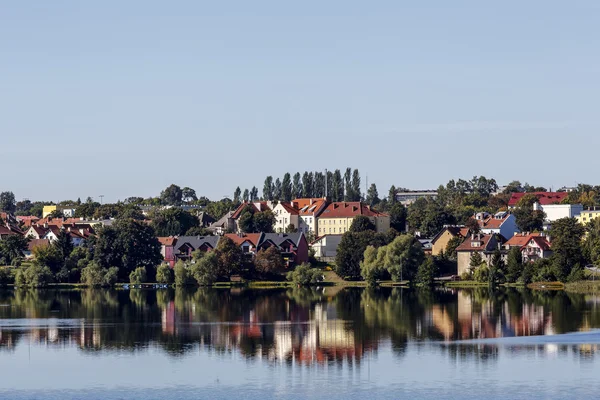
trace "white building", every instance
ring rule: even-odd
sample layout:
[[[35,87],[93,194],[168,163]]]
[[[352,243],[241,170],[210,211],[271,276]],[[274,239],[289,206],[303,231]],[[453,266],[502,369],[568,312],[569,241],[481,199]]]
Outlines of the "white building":
[[[318,238],[312,243],[310,245],[311,248],[315,250],[315,257],[319,259],[334,259],[337,253],[337,249],[342,239],[342,235],[325,235]]]
[[[302,199],[302,204],[298,199],[293,202],[299,209],[299,231],[307,234],[311,233],[316,235],[318,231],[317,218],[328,205],[327,201],[324,199],[315,198],[317,199]]]
[[[534,203],[533,209],[542,211],[546,214],[546,218],[544,222],[544,229],[549,229],[552,223],[557,220],[563,218],[575,218],[580,215],[583,211],[583,205],[579,204],[560,204],[542,205],[538,203]]]
[[[516,222],[514,215],[507,212],[499,212],[493,215],[485,212],[481,212],[474,215],[479,225],[481,233],[488,235],[491,234],[500,234],[507,240],[512,238],[515,233],[519,231]]]
[[[276,221],[274,227],[275,232],[279,233],[283,233],[289,225],[293,225],[295,229],[299,229],[299,211],[295,208],[290,203],[280,202],[274,207],[272,211],[275,216]]]

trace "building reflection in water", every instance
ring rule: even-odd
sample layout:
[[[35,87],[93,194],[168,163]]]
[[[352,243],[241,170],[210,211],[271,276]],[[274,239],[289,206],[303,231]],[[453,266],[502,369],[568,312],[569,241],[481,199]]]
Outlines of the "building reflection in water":
[[[11,351],[21,342],[45,346],[76,346],[86,351],[131,351],[157,347],[176,357],[190,351],[236,352],[248,359],[261,359],[274,364],[317,365],[331,363],[360,364],[368,353],[376,353],[383,344],[388,345],[401,357],[408,345],[428,343],[440,346],[448,356],[458,359],[474,357],[484,361],[497,359],[500,350],[499,346],[478,344],[470,345],[452,343],[457,340],[488,339],[503,337],[548,335],[600,328],[599,297],[552,292],[533,292],[510,289],[492,292],[487,289],[425,291],[381,288],[377,290],[361,289],[312,290],[308,289],[245,290],[139,291],[9,291],[0,293],[0,318],[0,351]],[[512,351],[550,356],[571,355],[591,360],[598,352],[598,344],[544,345],[509,347]]]

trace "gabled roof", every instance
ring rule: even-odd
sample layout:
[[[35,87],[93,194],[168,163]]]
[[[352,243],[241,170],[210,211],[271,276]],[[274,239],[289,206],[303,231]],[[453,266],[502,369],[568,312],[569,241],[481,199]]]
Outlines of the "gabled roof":
[[[325,198],[297,198],[299,199],[294,199],[292,202],[296,208],[301,209],[307,206],[309,206],[313,205],[318,202],[325,202]]]
[[[540,205],[544,205],[557,204],[561,202],[568,197],[568,192],[532,192],[530,193],[512,193],[511,197],[508,203],[508,205],[512,207],[516,206],[523,196],[530,194],[536,196]]]
[[[350,218],[361,215],[370,217],[381,216],[386,216],[386,214],[380,213],[372,209],[368,206],[360,202],[336,202],[328,205],[322,213],[321,212],[320,218]]]
[[[551,245],[548,241],[546,237],[538,236],[532,236],[528,242],[520,248],[522,249],[527,248],[530,243],[532,242],[536,243],[538,247],[545,251],[549,251],[551,247]]]
[[[487,251],[491,250],[490,243],[495,235],[493,234],[478,234],[467,237],[463,243],[457,247],[456,251]],[[481,244],[477,246],[471,246],[475,242],[481,242]]]
[[[233,213],[231,217],[231,218],[236,219],[241,215],[246,206],[249,206],[253,208],[255,212],[260,212],[268,210],[270,210],[270,208],[267,203],[268,202],[243,202]]]
[[[230,239],[239,246],[240,246],[247,241],[251,243],[255,248],[262,242],[261,237],[264,234],[260,233],[239,234],[235,234],[225,234],[224,236]]]
[[[22,233],[18,230],[11,228],[9,228],[3,225],[0,225],[0,235],[22,235]]]
[[[187,244],[188,244],[195,250],[201,247],[205,244],[214,249],[217,245],[220,238],[219,236],[181,236],[177,238],[175,246],[178,249]]]
[[[281,202],[277,205],[284,208],[284,210],[292,215],[297,215],[299,214],[299,210],[293,207],[292,204],[283,202]]]
[[[43,236],[47,233],[48,229],[36,225],[32,225],[27,231],[32,230],[34,230],[39,237]]]
[[[265,233],[262,238],[261,243],[267,240],[271,241],[279,247],[283,243],[288,240],[292,242],[296,246],[298,246],[304,236],[304,233]]]
[[[338,235],[333,234],[329,235],[324,235],[317,237],[314,241],[310,243],[311,246],[315,244],[324,240],[325,238],[326,242],[328,242],[337,247],[341,241],[343,235]]]
[[[491,215],[485,219],[477,220],[478,224],[481,229],[498,229],[509,219],[512,214],[506,213],[502,218],[498,218],[497,215]]]
[[[542,234],[538,233],[516,233],[512,238],[507,241],[504,245],[510,248],[514,247],[518,247],[520,248],[528,243],[531,237],[535,236],[539,236]]]
[[[328,203],[325,199],[317,199],[311,204],[307,204],[302,206],[298,206],[299,210],[299,216],[309,216],[318,217],[326,207]]]
[[[459,237],[464,238],[468,236],[470,232],[470,228],[463,226],[457,226],[451,225],[453,226],[446,226],[435,236],[431,239],[431,243],[433,244],[441,237],[443,233],[447,231],[448,232],[454,237]]]

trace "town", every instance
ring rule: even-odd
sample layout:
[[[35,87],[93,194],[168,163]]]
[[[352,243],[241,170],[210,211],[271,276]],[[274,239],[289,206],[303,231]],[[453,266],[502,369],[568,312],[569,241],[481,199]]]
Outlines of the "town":
[[[116,283],[147,283],[211,285],[218,282],[273,281],[289,280],[299,285],[318,284],[331,278],[374,285],[385,281],[427,285],[442,281],[470,281],[491,284],[580,281],[595,275],[600,256],[600,211],[595,209],[600,199],[598,186],[584,185],[552,191],[515,181],[503,187],[482,176],[466,180],[451,181],[435,190],[409,190],[392,186],[386,196],[380,198],[376,185],[371,183],[362,194],[360,172],[349,168],[345,171],[286,174],[283,179],[267,177],[260,198],[256,187],[243,191],[238,186],[232,196],[215,202],[197,197],[193,188],[170,185],[156,198],[130,198],[114,204],[101,204],[91,199],[53,203],[18,201],[8,190],[0,195],[0,266],[0,283],[21,286],[43,286],[53,283],[80,283],[92,286],[109,286]]]

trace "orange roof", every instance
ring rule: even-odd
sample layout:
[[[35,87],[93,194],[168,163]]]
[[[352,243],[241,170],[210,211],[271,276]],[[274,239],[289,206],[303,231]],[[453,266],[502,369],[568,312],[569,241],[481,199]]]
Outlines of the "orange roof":
[[[41,246],[48,246],[50,243],[51,242],[47,239],[31,239],[28,244],[28,248],[31,252],[33,249],[33,248]]]
[[[301,209],[307,206],[314,204],[319,201],[323,202],[326,199],[322,198],[298,198],[300,199],[295,199],[291,202],[295,205],[296,208]]]
[[[299,215],[304,216],[317,216],[320,212],[327,205],[327,201],[324,199],[316,199],[316,201],[311,204],[308,204],[302,207],[299,207]]]
[[[336,202],[329,204],[320,216],[320,218],[349,218],[357,216],[362,215],[370,217],[379,216],[384,216],[386,215],[371,209],[370,207],[360,202]]]
[[[157,237],[157,238],[161,245],[166,246],[174,246],[177,241],[177,238],[171,236],[169,237]]]
[[[536,243],[540,249],[545,250],[550,250],[551,246],[546,237],[538,236],[531,236],[529,242],[523,246],[522,247],[521,249],[526,248],[528,244],[532,241]]]
[[[482,220],[477,220],[479,227],[483,229],[499,229],[510,216],[510,215],[512,215],[507,213],[505,217],[500,219],[496,218],[495,217],[494,215],[490,215],[489,217]]]
[[[267,202],[244,202],[240,204],[240,205],[234,212],[231,217],[233,219],[238,219],[241,214],[245,208],[247,206],[251,206],[254,210],[256,212],[260,212],[265,211],[270,209],[268,206]]]
[[[505,246],[510,247],[519,247],[519,248],[525,245],[529,242],[530,238],[534,236],[540,236],[540,233],[517,233],[510,239],[505,243]]]
[[[232,240],[235,244],[240,245],[241,245],[246,241],[250,242],[252,245],[256,247],[260,243],[261,233],[239,234],[235,234],[231,233],[233,234],[225,234],[224,236]]]
[[[278,203],[289,213],[293,215],[298,215],[299,211],[299,210],[293,207],[292,204],[283,202]]]
[[[494,235],[492,234],[479,234],[475,236],[474,240],[472,237],[468,237],[462,244],[457,247],[456,251],[485,251],[487,248],[490,241]],[[472,246],[472,242],[476,241],[480,241],[482,244],[479,246]]]

